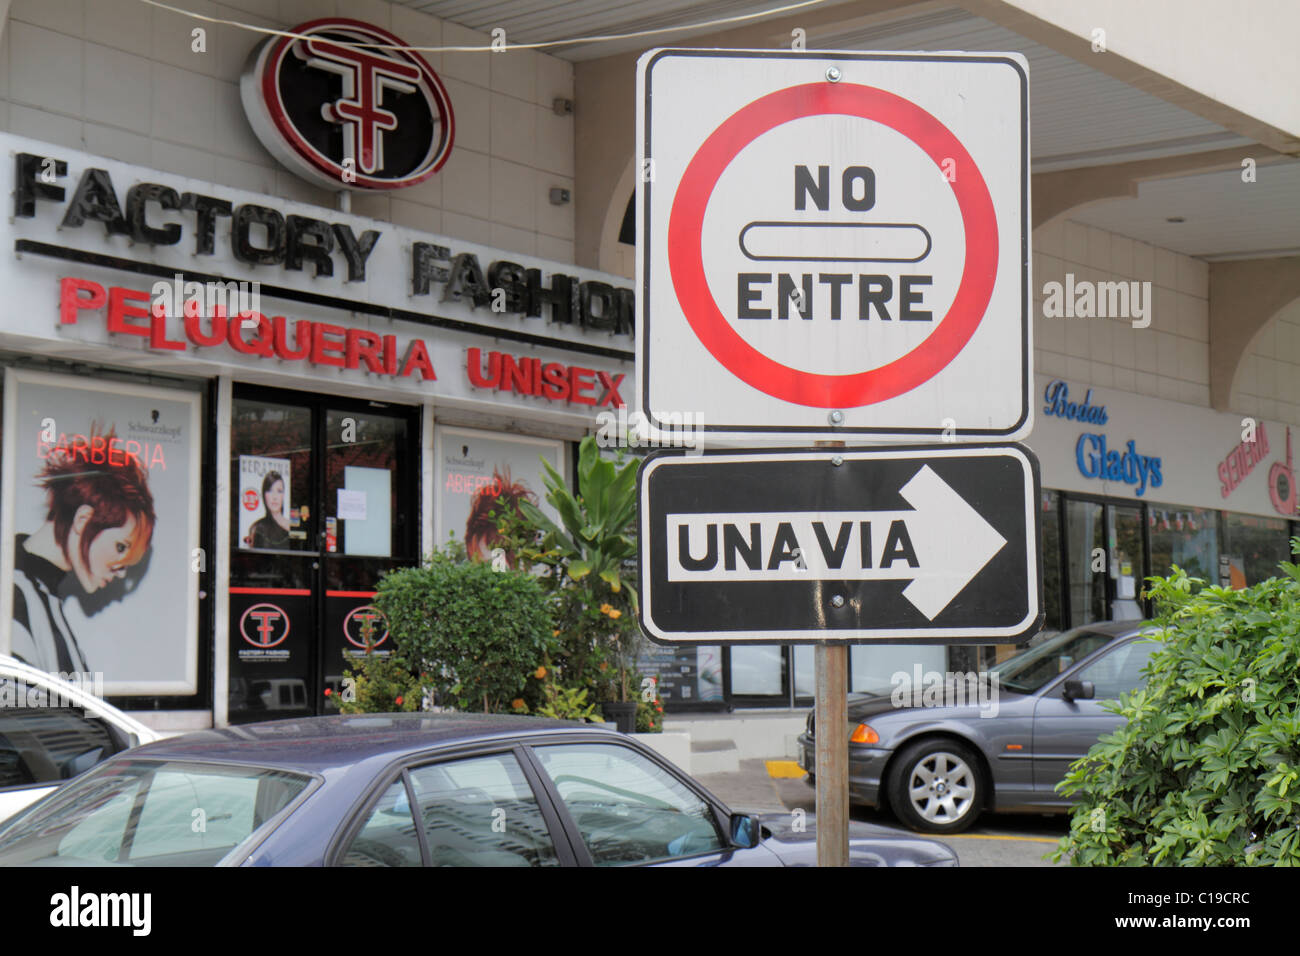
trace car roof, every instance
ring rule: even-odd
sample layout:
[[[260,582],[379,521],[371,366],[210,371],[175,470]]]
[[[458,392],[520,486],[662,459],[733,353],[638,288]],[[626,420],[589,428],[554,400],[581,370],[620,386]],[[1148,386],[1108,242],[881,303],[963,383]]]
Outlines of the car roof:
[[[1082,628],[1092,632],[1107,634],[1113,637],[1127,636],[1154,627],[1153,622],[1146,620],[1129,620],[1125,621],[1114,621],[1098,622],[1082,626]]]
[[[192,732],[138,748],[126,755],[127,759],[138,758],[231,762],[316,773],[376,758],[398,758],[428,750],[497,739],[549,734],[614,733],[604,726],[510,714],[420,713],[340,715],[285,719]]]

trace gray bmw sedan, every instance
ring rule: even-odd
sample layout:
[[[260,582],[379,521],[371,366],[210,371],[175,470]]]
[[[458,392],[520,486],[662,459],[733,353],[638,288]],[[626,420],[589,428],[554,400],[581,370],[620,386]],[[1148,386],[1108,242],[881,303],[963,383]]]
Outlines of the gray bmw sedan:
[[[1065,811],[1071,802],[1054,790],[1072,763],[1123,722],[1103,705],[1144,684],[1143,668],[1160,641],[1151,639],[1149,622],[1095,623],[1057,634],[978,674],[897,674],[891,687],[849,697],[850,801],[858,805],[888,806],[911,829],[933,833],[957,833],[971,826],[983,811]],[[799,763],[815,781],[815,719],[811,712],[799,741]]]

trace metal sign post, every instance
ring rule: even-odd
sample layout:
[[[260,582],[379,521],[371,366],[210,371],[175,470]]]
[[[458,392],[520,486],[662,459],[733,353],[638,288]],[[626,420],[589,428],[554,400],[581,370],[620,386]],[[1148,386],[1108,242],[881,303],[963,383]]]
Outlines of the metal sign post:
[[[819,866],[848,866],[848,826],[849,822],[847,700],[848,672],[848,646],[819,643],[815,648],[816,697],[815,714],[816,749],[816,819],[817,855]]]
[[[848,737],[847,726],[848,646],[821,642],[814,648],[815,692],[814,728],[816,733],[815,766],[815,819],[817,842],[818,867],[845,867],[849,865],[848,848],[849,802],[848,795]],[[814,444],[819,448],[843,448],[843,441],[819,441]]]

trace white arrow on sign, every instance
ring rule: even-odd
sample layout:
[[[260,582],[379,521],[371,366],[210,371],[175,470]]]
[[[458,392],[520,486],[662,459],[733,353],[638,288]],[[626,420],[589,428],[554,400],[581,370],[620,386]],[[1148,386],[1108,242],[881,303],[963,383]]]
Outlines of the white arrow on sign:
[[[777,580],[911,580],[902,593],[927,619],[933,620],[1007,543],[988,522],[926,464],[899,491],[914,510],[667,514],[668,580],[686,582],[731,582]]]

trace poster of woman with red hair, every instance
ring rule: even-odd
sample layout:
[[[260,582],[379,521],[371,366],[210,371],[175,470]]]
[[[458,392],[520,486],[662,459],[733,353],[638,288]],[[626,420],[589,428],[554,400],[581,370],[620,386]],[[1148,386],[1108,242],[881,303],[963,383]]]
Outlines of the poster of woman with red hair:
[[[198,543],[199,449],[199,393],[14,370],[7,373],[5,391],[4,506],[16,533],[0,544],[13,585],[0,601],[6,612],[0,626],[0,649],[38,668],[55,673],[101,675],[105,695],[191,693],[197,690],[197,606],[199,577],[208,562]]]
[[[545,499],[542,462],[543,456],[560,473],[564,473],[561,442],[521,436],[508,437],[452,428],[439,428],[440,546],[451,537],[463,542],[470,557],[493,561],[499,567],[513,567],[514,559],[501,545],[499,531],[493,513],[503,508],[517,507],[519,500],[528,500],[556,519]]]

